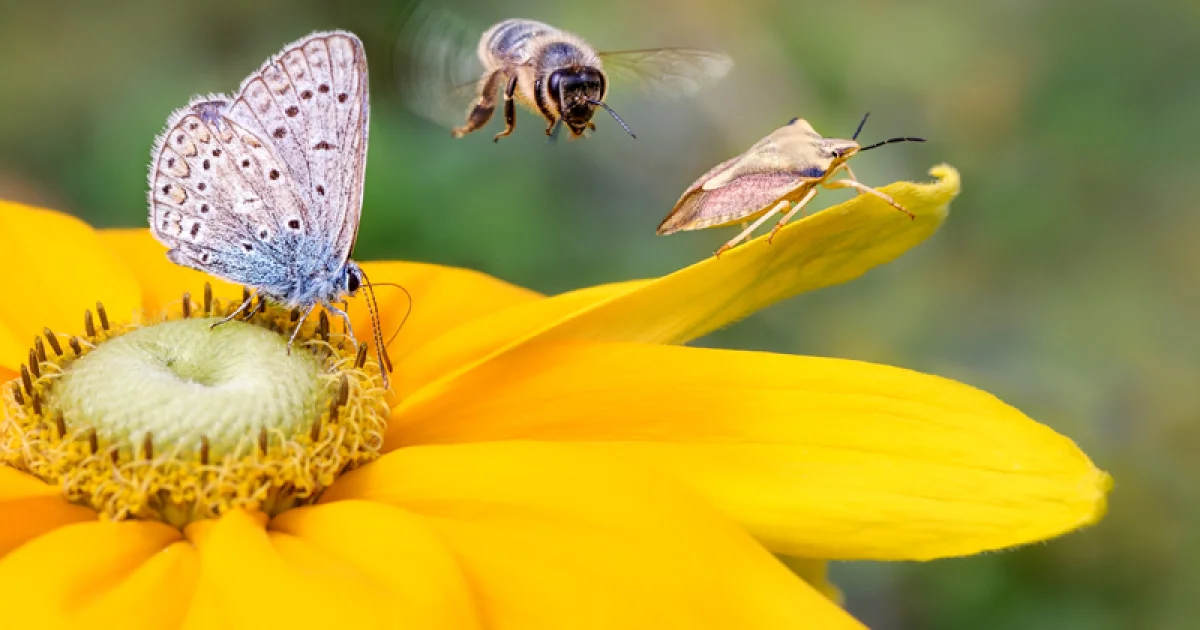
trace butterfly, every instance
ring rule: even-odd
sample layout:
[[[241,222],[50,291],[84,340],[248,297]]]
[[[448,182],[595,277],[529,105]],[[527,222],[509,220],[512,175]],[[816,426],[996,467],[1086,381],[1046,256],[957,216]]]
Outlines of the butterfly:
[[[254,289],[259,295],[304,313],[288,341],[289,351],[305,319],[320,305],[342,318],[353,337],[349,315],[335,305],[367,286],[377,348],[386,387],[389,363],[382,345],[370,282],[359,265],[350,258],[360,223],[368,138],[369,107],[367,61],[362,43],[352,32],[315,32],[286,46],[242,82],[236,94],[198,96],[169,116],[165,131],[155,140],[149,174],[149,223],[154,237],[168,247],[167,258],[171,261]],[[247,299],[225,322],[249,308],[254,299]]]

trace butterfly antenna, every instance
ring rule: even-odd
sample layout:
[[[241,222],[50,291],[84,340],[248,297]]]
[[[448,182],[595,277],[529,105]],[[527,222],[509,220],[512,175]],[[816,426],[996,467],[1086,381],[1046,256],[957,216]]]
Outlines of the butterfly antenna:
[[[607,111],[623,128],[628,134],[632,138],[636,139],[636,136],[629,127],[610,106],[602,101],[587,99],[587,102],[593,105],[601,107]]]
[[[367,301],[372,321],[373,331],[373,335],[376,345],[377,354],[381,363],[385,388],[389,387],[389,374],[393,371],[393,367],[387,353],[386,348],[383,343],[380,320],[372,284],[365,272],[360,269],[367,288],[368,297]]]
[[[897,137],[889,139],[861,148],[860,151],[868,150],[888,144],[900,142],[925,142],[926,138],[912,137]]]
[[[852,137],[852,140],[856,140],[859,135],[864,127],[867,120],[871,112],[866,112],[860,122],[855,132]]]
[[[396,283],[386,282],[377,283],[378,286],[389,286],[397,288],[404,292],[408,298],[408,307],[402,320],[396,330],[387,341],[387,345],[390,345],[394,340],[401,330],[412,312],[413,306],[413,298],[410,292],[404,287]]]

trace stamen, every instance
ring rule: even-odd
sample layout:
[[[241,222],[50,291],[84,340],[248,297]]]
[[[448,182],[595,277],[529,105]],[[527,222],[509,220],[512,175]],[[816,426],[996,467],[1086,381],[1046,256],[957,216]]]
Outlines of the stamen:
[[[33,388],[32,379],[28,368],[23,363],[20,367],[20,371],[22,384],[26,393],[31,396],[33,395]]]
[[[102,303],[97,302],[96,306],[98,315],[99,315],[101,326],[104,331],[109,331],[109,323],[107,315]]]
[[[147,432],[143,438],[142,449],[143,455],[145,460],[150,461],[154,459],[154,452],[152,434],[151,432]]]
[[[262,454],[267,454],[269,444],[268,441],[268,434],[266,428],[260,428],[258,436],[258,445],[259,449]]]
[[[317,331],[317,336],[328,343],[330,331],[330,323],[328,315],[325,310],[321,310],[319,316]]]
[[[182,299],[182,312],[183,318],[188,319],[191,315],[191,297],[189,292],[184,292]]]
[[[41,397],[36,393],[31,396],[31,405],[35,414],[36,415],[40,416],[42,411]]]
[[[99,446],[98,435],[95,428],[90,428],[87,437],[89,445],[90,451],[93,455],[98,454],[100,449]],[[117,453],[114,450],[114,455]]]
[[[213,309],[213,293],[211,284],[206,282],[204,286],[204,300],[203,305],[204,315],[207,317],[212,315]]]
[[[84,318],[85,332],[89,339],[96,337],[96,331],[91,310],[86,310]]]
[[[364,366],[366,361],[368,350],[366,343],[359,345],[357,352],[355,363],[355,369],[362,369]]]
[[[31,349],[29,352],[29,369],[34,379],[37,379],[41,377],[40,368],[40,363],[37,355],[35,351]]]
[[[201,445],[199,455],[199,460],[201,465],[204,466],[208,465],[210,453],[210,442],[208,436],[201,436]]]
[[[73,336],[69,341],[69,345],[76,357],[81,356],[82,354],[82,349],[81,344],[78,338]]]
[[[63,352],[62,348],[56,336],[49,328],[44,328],[44,334],[46,339],[57,356],[62,356]]]
[[[34,348],[38,362],[44,362],[47,360],[47,356],[44,344],[41,337],[35,337]]]
[[[18,405],[23,406],[24,404],[24,397],[22,393],[21,386],[16,383],[17,382],[12,382],[12,387],[13,397],[15,401]]]
[[[54,423],[57,431],[57,435],[60,439],[66,437],[67,429],[63,412],[60,410],[55,413]]]

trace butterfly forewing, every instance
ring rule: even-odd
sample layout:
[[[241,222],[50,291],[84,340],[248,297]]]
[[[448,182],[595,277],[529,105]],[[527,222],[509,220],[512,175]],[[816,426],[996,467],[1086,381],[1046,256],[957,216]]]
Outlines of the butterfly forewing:
[[[306,291],[303,283],[331,285],[349,255],[360,218],[368,123],[365,55],[359,40],[350,33],[316,33],[291,45],[250,75],[232,98],[219,95],[197,98],[169,118],[167,131],[157,141],[151,171],[151,228],[157,238],[172,249],[168,256],[175,262],[261,289],[286,300]],[[312,278],[292,273],[298,263]]]

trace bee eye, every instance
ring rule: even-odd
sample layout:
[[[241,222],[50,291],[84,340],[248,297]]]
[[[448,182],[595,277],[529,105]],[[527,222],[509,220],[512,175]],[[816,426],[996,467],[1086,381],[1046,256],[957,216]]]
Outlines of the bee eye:
[[[562,76],[562,70],[551,73],[547,85],[549,92],[552,96],[557,96],[560,91]]]

